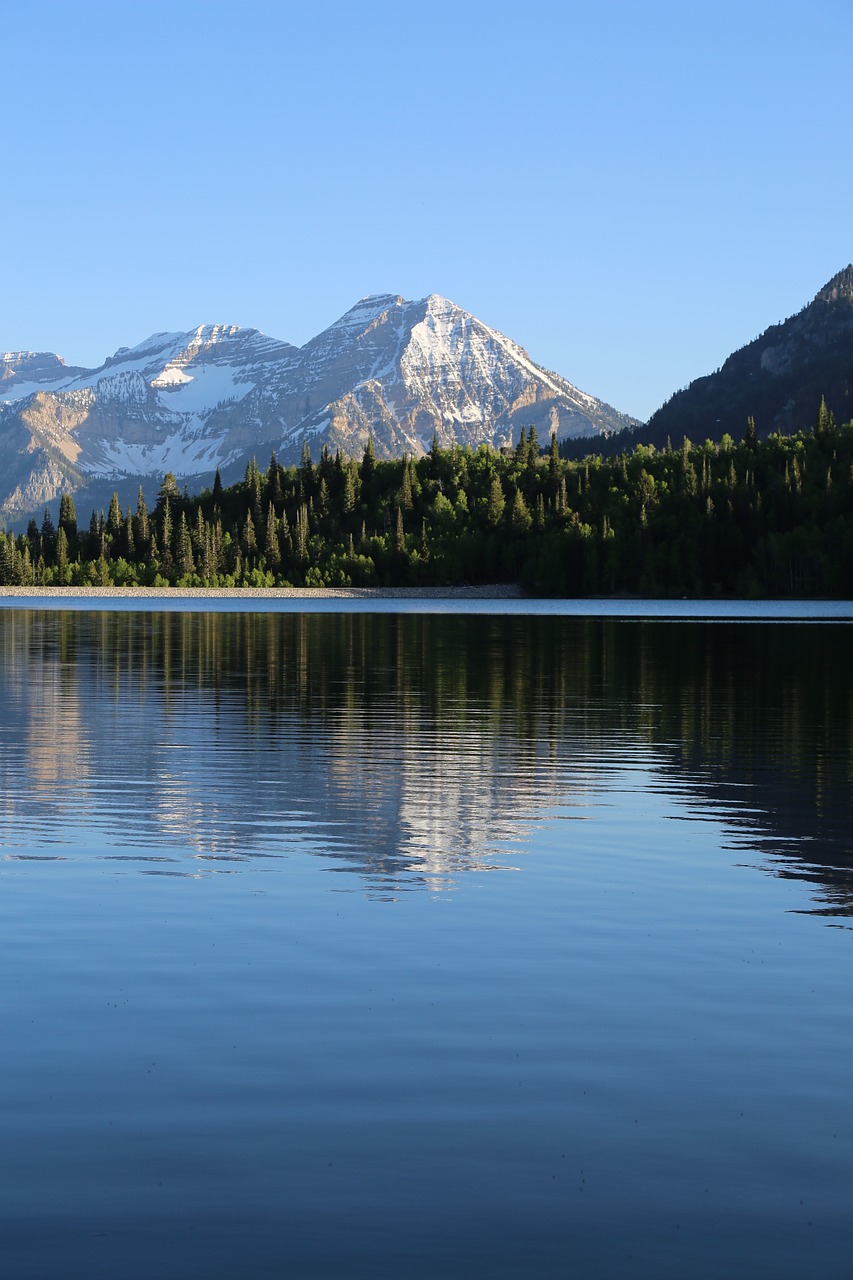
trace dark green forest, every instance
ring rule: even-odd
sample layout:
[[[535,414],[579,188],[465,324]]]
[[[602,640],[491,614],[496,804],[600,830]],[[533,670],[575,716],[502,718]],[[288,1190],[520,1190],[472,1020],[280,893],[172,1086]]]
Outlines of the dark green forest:
[[[619,456],[565,459],[554,437],[543,451],[533,428],[523,431],[515,450],[437,448],[422,458],[378,461],[369,441],[360,462],[324,452],[315,462],[305,448],[300,466],[282,467],[273,455],[266,470],[251,462],[242,481],[225,489],[219,481],[196,497],[180,491],[174,476],[165,475],[154,509],[149,511],[141,492],[135,510],[122,511],[118,498],[80,526],[72,497],[63,495],[56,521],[49,510],[22,535],[0,534],[0,580],[4,585],[291,586],[432,586],[516,583],[530,593],[560,596],[635,594],[651,596],[853,596],[853,423],[838,427],[822,402],[813,431],[758,440],[751,419],[741,440],[639,446]]]

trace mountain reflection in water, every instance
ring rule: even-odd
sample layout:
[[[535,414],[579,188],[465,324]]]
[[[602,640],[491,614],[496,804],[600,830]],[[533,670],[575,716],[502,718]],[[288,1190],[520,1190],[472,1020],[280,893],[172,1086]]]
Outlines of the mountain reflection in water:
[[[65,612],[10,610],[0,614],[3,678],[0,695],[3,844],[6,857],[99,854],[159,875],[233,871],[302,849],[322,855],[333,869],[357,873],[375,894],[451,887],[463,872],[510,865],[524,857],[525,833],[542,818],[591,818],[606,796],[609,779],[629,768],[641,785],[676,793],[690,812],[705,811],[721,821],[740,860],[813,883],[817,910],[842,917],[851,914],[853,875],[848,817],[853,746],[853,684],[844,625],[653,622],[544,617],[336,614]]]

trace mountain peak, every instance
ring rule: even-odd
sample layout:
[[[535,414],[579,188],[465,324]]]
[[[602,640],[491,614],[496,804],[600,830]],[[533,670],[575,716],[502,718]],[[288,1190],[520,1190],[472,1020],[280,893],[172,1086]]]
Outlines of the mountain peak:
[[[16,351],[12,352],[0,352],[0,377],[8,377],[15,373],[24,373],[34,374],[57,371],[65,368],[65,362],[63,358],[51,352]]]
[[[360,299],[333,324],[332,329],[345,329],[368,324],[392,308],[404,306],[406,301],[402,296],[388,293],[368,295]]]
[[[842,302],[853,304],[853,264],[849,264],[839,272],[816,294],[815,302],[835,303]]]
[[[609,434],[634,422],[535,364],[520,347],[438,293],[409,302],[394,292],[364,296],[331,326],[298,348],[250,328],[226,324],[200,324],[184,332],[158,332],[133,348],[121,347],[98,368],[9,375],[0,380],[0,516],[16,515],[25,506],[21,487],[4,494],[3,477],[12,466],[48,477],[39,490],[41,506],[49,479],[52,494],[85,481],[95,503],[104,501],[97,486],[122,485],[121,502],[133,497],[139,482],[170,472],[205,482],[219,466],[225,479],[239,475],[249,458],[272,449],[285,464],[298,461],[304,444],[358,458],[371,437],[378,457],[420,456],[436,435],[442,444],[506,446],[534,425],[543,440],[553,430],[561,438]],[[55,476],[57,456],[74,461],[72,469]],[[14,364],[38,357],[13,356]],[[25,453],[16,442],[30,441]]]

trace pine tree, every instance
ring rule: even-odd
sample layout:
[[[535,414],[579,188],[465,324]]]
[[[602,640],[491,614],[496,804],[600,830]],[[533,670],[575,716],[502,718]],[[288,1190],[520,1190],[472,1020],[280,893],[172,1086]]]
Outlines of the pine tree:
[[[825,401],[825,397],[821,396],[820,404],[814,430],[814,435],[819,438],[824,438],[836,429],[836,425],[834,416],[828,409]]]
[[[182,510],[178,530],[177,563],[178,571],[181,576],[190,576],[194,571],[195,566],[191,538],[186,517],[186,512]]]
[[[345,514],[349,514],[355,509],[356,501],[355,465],[351,464],[346,466],[344,478],[344,486],[342,502],[343,510]]]
[[[56,552],[56,566],[60,574],[64,576],[68,563],[68,539],[65,527],[60,525],[57,537]]]
[[[375,453],[372,439],[369,435],[364,450],[361,468],[361,487],[364,500],[369,506],[373,498],[376,467]]]
[[[107,523],[107,529],[108,535],[111,541],[117,539],[122,530],[123,524],[123,517],[117,492],[113,491],[108,512]]]
[[[413,496],[410,466],[410,461],[408,457],[404,460],[402,482],[400,496],[401,506],[407,511],[412,509],[413,505]]]
[[[49,510],[46,506],[44,513],[40,534],[40,550],[42,554],[48,562],[52,561],[55,553],[56,537],[56,530]]]
[[[138,492],[135,532],[136,542],[143,554],[149,542],[150,536],[149,515],[142,487],[140,484]]]
[[[552,431],[550,439],[549,473],[552,479],[556,478],[559,468],[559,450],[556,431]]]
[[[303,503],[298,507],[296,526],[296,551],[300,559],[304,559],[307,553],[307,547],[309,526],[307,505]]]
[[[525,533],[530,529],[531,523],[531,517],[521,490],[517,489],[514,496],[511,517],[513,528],[520,533]]]
[[[275,505],[277,510],[281,506],[283,499],[282,468],[278,464],[274,449],[271,454],[270,465],[268,473],[268,495]]]
[[[265,535],[264,554],[268,567],[274,572],[279,568],[281,561],[281,553],[278,538],[277,525],[274,506],[271,500],[268,507]]]
[[[77,519],[74,501],[71,493],[63,493],[60,500],[59,517],[59,528],[64,529],[69,545],[77,538]]]
[[[172,503],[179,498],[179,494],[176,477],[173,473],[167,472],[165,475],[158,492],[157,507],[160,511],[167,501]]]
[[[487,509],[487,520],[490,526],[495,527],[500,523],[505,507],[505,499],[499,475],[494,474],[491,481]]]
[[[248,510],[245,517],[242,534],[242,548],[247,558],[257,552],[257,543],[255,523],[252,515],[252,511]]]
[[[163,564],[171,563],[173,527],[171,512],[171,503],[170,498],[166,496],[163,503],[160,526],[160,544],[162,548]]]

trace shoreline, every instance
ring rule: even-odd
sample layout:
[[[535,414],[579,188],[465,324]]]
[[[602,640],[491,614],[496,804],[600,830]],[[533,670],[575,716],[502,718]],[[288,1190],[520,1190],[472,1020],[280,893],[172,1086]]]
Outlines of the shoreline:
[[[0,597],[53,598],[77,597],[88,598],[243,599],[357,599],[498,600],[525,598],[520,588],[513,584],[494,584],[483,586],[432,587],[297,588],[269,587],[197,588],[122,586],[0,586]]]

